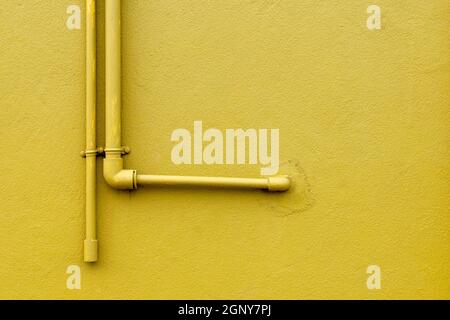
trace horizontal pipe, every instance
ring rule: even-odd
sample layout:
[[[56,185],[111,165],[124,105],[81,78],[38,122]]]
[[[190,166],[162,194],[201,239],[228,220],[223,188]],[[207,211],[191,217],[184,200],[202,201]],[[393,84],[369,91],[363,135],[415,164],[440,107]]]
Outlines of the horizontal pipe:
[[[259,189],[271,191],[287,191],[291,185],[291,180],[286,176],[280,176],[264,178],[247,178],[225,177],[212,177],[190,176],[151,175],[137,175],[137,185],[175,186],[209,187],[233,189]]]

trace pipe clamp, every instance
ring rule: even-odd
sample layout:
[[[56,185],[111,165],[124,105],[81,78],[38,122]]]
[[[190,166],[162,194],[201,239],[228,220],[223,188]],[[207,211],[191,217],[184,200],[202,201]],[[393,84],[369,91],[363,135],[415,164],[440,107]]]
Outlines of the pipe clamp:
[[[123,155],[128,155],[131,151],[129,147],[127,146],[123,146],[120,148],[105,148],[103,152],[104,154],[111,153],[117,153]]]
[[[89,150],[81,151],[80,156],[81,154],[81,157],[85,158],[89,156],[101,156],[105,154],[104,148],[100,147],[96,148],[98,149],[93,150]]]
[[[83,159],[89,156],[105,156],[106,153],[119,153],[122,155],[128,155],[131,151],[129,147],[128,146],[124,146],[121,148],[107,148],[99,147],[95,150],[89,150],[81,151],[80,155]]]

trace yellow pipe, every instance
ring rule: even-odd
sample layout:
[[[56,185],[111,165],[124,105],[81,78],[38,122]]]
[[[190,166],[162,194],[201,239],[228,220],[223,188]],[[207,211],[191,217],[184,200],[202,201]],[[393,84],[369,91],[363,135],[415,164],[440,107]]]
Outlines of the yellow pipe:
[[[84,242],[84,260],[87,262],[96,262],[98,258],[98,244],[96,232],[96,159],[97,155],[96,134],[96,17],[95,9],[96,7],[95,0],[86,0],[87,13],[86,24],[86,149],[85,153],[86,161],[86,238]]]
[[[285,191],[289,189],[290,183],[290,179],[285,176],[262,178],[244,178],[222,177],[209,177],[187,176],[148,175],[137,175],[137,185],[178,186],[208,187],[225,188],[230,188],[237,189],[241,188],[248,189],[266,189],[270,191]]]
[[[152,175],[137,175],[136,170],[130,170],[124,169],[124,165],[122,157],[123,149],[121,141],[121,0],[106,0],[105,4],[106,6],[106,143],[104,165],[104,177],[108,184],[114,188],[124,190],[137,189],[138,185],[160,185],[183,186],[200,186],[209,187],[234,188],[265,189],[269,191],[288,191],[291,185],[291,181],[289,177],[283,176],[264,178],[235,178],[213,177],[170,176]]]
[[[104,165],[104,176],[109,185],[115,188],[124,190],[137,188],[136,181],[136,170],[125,170],[122,157],[121,130],[121,32],[121,0],[105,0],[106,18],[106,27],[105,31],[106,35],[106,143]]]
[[[121,141],[121,66],[121,4],[119,0],[107,0],[105,4],[106,10],[106,77],[106,102],[107,106],[106,123],[107,130],[106,141],[106,148],[112,151],[115,149],[120,150],[122,146]]]

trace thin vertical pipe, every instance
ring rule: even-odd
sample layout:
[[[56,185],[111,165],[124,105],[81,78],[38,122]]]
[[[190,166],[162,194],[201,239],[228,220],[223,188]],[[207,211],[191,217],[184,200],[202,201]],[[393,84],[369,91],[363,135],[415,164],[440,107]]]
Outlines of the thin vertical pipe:
[[[84,242],[84,260],[87,262],[96,262],[98,258],[98,244],[96,226],[96,161],[97,155],[96,132],[96,4],[95,0],[86,0],[86,6],[87,10],[86,19],[86,154],[86,239]]]

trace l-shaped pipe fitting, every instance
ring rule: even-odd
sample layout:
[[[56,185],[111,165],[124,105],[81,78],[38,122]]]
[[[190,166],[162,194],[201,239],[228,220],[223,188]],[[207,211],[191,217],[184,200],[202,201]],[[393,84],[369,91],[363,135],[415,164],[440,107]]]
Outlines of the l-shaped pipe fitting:
[[[103,174],[106,181],[110,186],[116,189],[121,190],[132,190],[137,189],[137,174],[136,170],[124,169],[124,163],[120,153],[118,154],[112,153],[107,153],[103,163]]]
[[[202,186],[207,187],[230,188],[265,189],[269,191],[286,191],[290,188],[291,182],[290,178],[286,176],[282,176],[262,178],[207,177],[175,176],[153,175],[138,175],[136,170],[125,170],[122,157],[121,122],[122,97],[121,96],[121,0],[106,0],[106,121],[106,143],[104,165],[104,178],[111,187],[122,190],[131,190],[135,189],[140,185]]]

